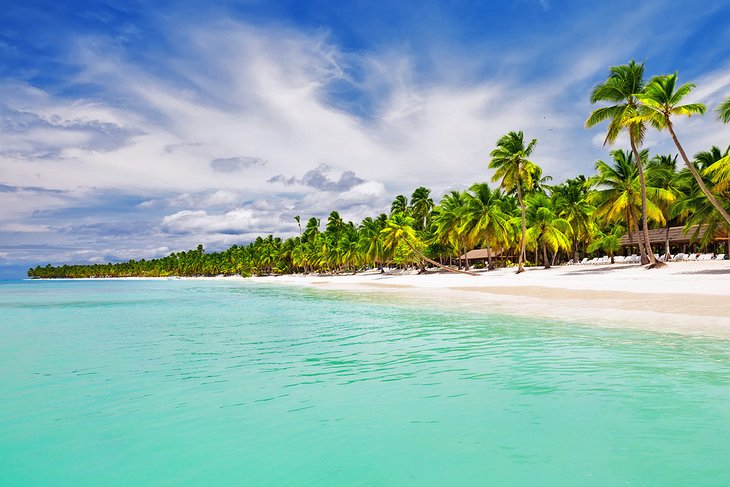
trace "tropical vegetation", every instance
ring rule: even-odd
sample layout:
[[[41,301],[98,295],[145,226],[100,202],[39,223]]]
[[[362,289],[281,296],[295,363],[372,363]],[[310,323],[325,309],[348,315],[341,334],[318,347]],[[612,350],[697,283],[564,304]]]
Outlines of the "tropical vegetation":
[[[269,235],[217,252],[205,252],[203,246],[154,259],[102,264],[39,266],[29,269],[28,276],[37,278],[209,276],[222,275],[271,275],[287,273],[354,273],[365,269],[410,268],[421,273],[429,267],[472,274],[475,267],[514,266],[517,273],[534,264],[547,269],[556,264],[594,256],[638,252],[645,265],[670,259],[669,228],[678,225],[692,231],[696,246],[730,254],[730,147],[711,147],[689,158],[678,138],[673,121],[677,116],[701,116],[707,110],[703,104],[682,102],[695,85],[687,83],[677,87],[677,74],[656,76],[644,83],[644,65],[633,62],[611,68],[607,79],[594,88],[589,101],[602,105],[591,112],[585,124],[589,127],[608,122],[604,144],[615,144],[625,132],[628,147],[611,150],[607,159],[594,162],[595,174],[577,176],[553,185],[536,158],[537,139],[527,139],[522,131],[511,131],[499,138],[484,165],[493,170],[492,183],[478,181],[464,190],[453,190],[436,199],[429,188],[417,187],[410,196],[398,195],[383,213],[355,222],[344,219],[336,209],[324,219],[295,216],[296,230],[288,239]],[[642,146],[648,126],[668,132],[679,154],[652,154]],[[730,123],[730,97],[714,109],[718,122]],[[649,229],[666,229],[666,241],[660,246],[649,241]],[[485,249],[478,260],[470,259],[470,250]],[[723,241],[712,240],[715,235],[729,236]],[[629,245],[620,245],[624,234],[628,236]],[[680,169],[676,163],[679,157],[685,166]],[[658,260],[654,252],[665,254]]]

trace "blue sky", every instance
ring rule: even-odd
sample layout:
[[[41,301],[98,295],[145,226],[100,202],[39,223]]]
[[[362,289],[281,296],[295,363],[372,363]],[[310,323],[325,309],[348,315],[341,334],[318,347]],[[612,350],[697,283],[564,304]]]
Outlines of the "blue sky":
[[[10,2],[0,14],[0,276],[19,276],[27,267],[48,262],[100,262],[155,257],[202,243],[209,249],[221,249],[271,232],[286,236],[297,232],[293,216],[323,216],[334,208],[353,221],[385,210],[394,196],[425,184],[436,195],[489,179],[488,154],[499,136],[513,129],[539,139],[535,159],[556,181],[580,173],[591,174],[596,159],[608,157],[602,144],[602,128],[584,129],[589,91],[607,75],[608,66],[632,60],[646,61],[648,75],[679,71],[681,80],[697,83],[694,99],[714,107],[730,90],[730,1],[705,2],[633,1],[598,2],[539,0],[487,2],[331,2],[317,1],[133,2]],[[678,130],[690,153],[730,142],[730,129],[705,116],[680,123]],[[665,134],[650,133],[645,144],[654,152],[673,152]]]

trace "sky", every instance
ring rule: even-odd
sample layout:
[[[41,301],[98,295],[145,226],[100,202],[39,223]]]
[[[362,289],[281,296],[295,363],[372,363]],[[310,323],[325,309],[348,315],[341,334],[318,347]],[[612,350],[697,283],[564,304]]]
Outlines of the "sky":
[[[324,218],[332,209],[353,222],[387,211],[394,197],[426,185],[437,200],[447,191],[490,180],[489,154],[500,136],[514,129],[539,140],[533,158],[557,182],[578,174],[593,175],[595,160],[608,158],[610,148],[602,146],[605,127],[585,128],[591,88],[606,78],[610,66],[634,60],[646,63],[647,76],[679,72],[680,80],[698,85],[689,98],[714,108],[730,91],[730,0],[708,2],[644,0],[597,2],[545,0],[443,1],[164,1],[5,1],[0,16],[0,278],[21,277],[29,267],[51,263],[93,263],[157,257],[203,244],[207,250],[219,250],[272,233],[286,238],[299,233],[293,216]],[[689,153],[730,144],[730,125],[720,125],[711,114],[678,122],[677,132]],[[653,153],[675,153],[667,134],[649,131],[645,144]]]

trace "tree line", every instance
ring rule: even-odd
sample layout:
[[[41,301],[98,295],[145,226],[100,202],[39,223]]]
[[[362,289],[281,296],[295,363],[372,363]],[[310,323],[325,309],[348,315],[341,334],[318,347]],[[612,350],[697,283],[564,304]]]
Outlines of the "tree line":
[[[429,189],[419,186],[409,198],[398,194],[387,213],[358,222],[344,221],[337,211],[331,211],[323,229],[319,219],[311,217],[302,228],[300,216],[295,216],[300,235],[286,239],[268,235],[246,245],[235,245],[222,252],[205,253],[201,244],[196,250],[173,253],[164,258],[103,264],[32,267],[27,275],[36,278],[208,276],[219,275],[260,275],[303,272],[349,272],[386,266],[417,267],[422,270],[428,265],[469,272],[468,250],[486,248],[487,266],[515,265],[518,273],[527,265],[539,264],[547,268],[557,263],[595,253],[615,254],[620,251],[619,239],[625,232],[636,245],[642,264],[659,265],[649,239],[649,229],[683,225],[688,229],[701,224],[707,231],[693,235],[700,246],[711,246],[715,235],[730,231],[730,148],[712,147],[689,158],[679,140],[674,123],[677,117],[705,114],[704,104],[682,102],[695,86],[690,83],[679,85],[677,74],[655,76],[644,83],[644,65],[633,62],[611,68],[608,78],[593,89],[590,102],[601,105],[590,113],[585,126],[607,123],[605,145],[613,144],[622,132],[628,136],[629,149],[611,150],[610,159],[595,162],[596,173],[588,177],[581,175],[555,185],[532,158],[538,140],[527,140],[520,130],[502,135],[490,155],[489,168],[494,170],[494,187],[485,182],[475,183],[466,191],[451,191],[435,202]],[[678,155],[653,155],[641,147],[648,129],[667,131],[678,151]],[[730,96],[715,109],[718,122],[730,124]],[[662,251],[670,255],[668,241]]]

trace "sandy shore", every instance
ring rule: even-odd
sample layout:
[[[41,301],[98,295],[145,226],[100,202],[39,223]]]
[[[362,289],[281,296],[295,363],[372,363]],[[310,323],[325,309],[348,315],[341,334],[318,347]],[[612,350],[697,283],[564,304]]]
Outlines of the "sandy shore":
[[[511,269],[482,271],[476,276],[438,272],[422,275],[368,272],[355,275],[311,276],[296,275],[252,278],[253,282],[297,285],[387,299],[419,301],[426,306],[449,307],[505,314],[512,314],[607,326],[624,326],[659,331],[730,337],[730,261],[709,261],[705,262],[673,262],[659,269],[648,270],[638,265],[563,266],[550,269],[534,268],[518,275]]]

